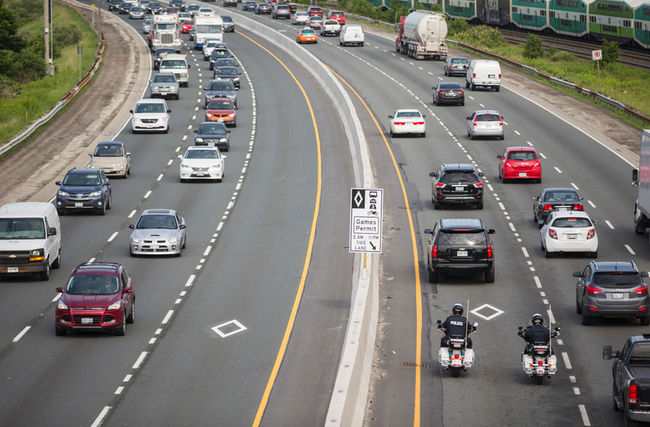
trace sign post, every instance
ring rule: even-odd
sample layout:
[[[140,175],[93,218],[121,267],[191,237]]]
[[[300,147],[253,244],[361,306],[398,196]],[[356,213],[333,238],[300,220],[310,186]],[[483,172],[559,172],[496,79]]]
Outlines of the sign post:
[[[349,252],[354,253],[382,253],[382,236],[383,230],[382,226],[383,214],[383,189],[374,189],[352,188],[350,202]]]
[[[592,53],[592,60],[596,61],[598,73],[598,82],[599,92],[602,92],[601,88],[600,77],[600,71],[599,64],[601,59],[602,61],[602,50],[593,50]]]

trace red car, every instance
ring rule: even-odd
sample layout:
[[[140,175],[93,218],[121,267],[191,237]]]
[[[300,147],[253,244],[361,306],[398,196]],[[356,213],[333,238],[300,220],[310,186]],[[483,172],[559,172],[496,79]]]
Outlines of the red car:
[[[108,330],[122,336],[126,333],[126,323],[133,323],[135,315],[135,295],[131,280],[125,268],[120,263],[112,263],[104,262],[81,264],[72,271],[66,287],[56,287],[57,292],[61,293],[55,311],[55,331],[58,336],[65,335],[67,331],[80,330]]]
[[[332,19],[337,21],[341,26],[346,24],[346,20],[345,13],[341,11],[334,10],[330,10],[327,16],[327,19]]]
[[[227,98],[214,98],[207,103],[206,110],[206,114],[205,121],[221,121],[227,126],[236,127],[236,113],[235,108],[231,100]]]
[[[187,34],[191,32],[189,31],[193,28],[194,24],[194,21],[192,20],[186,20],[182,22],[182,33]]]
[[[533,147],[509,147],[505,149],[504,153],[497,156],[499,160],[498,170],[499,172],[499,179],[504,183],[508,180],[513,179],[532,180],[541,184],[542,178],[542,169],[538,154]]]
[[[307,10],[307,12],[309,15],[310,16],[323,16],[323,12],[321,8],[316,6],[309,6]]]

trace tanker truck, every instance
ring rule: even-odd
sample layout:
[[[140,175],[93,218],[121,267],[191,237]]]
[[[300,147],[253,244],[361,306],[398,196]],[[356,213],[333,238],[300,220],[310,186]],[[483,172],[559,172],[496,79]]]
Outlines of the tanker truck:
[[[407,16],[402,16],[396,28],[398,34],[396,40],[396,51],[415,59],[433,59],[446,60],[447,56],[447,46],[445,40],[447,33],[447,25],[446,23],[444,13],[420,10],[411,13]]]

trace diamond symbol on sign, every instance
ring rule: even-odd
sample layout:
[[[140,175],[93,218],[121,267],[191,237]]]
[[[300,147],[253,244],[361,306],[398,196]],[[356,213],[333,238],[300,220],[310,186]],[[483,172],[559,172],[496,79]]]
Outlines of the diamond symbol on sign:
[[[362,203],[363,203],[363,197],[361,191],[356,191],[356,193],[354,197],[354,201],[356,205],[357,208],[360,208]]]
[[[237,320],[233,319],[233,320],[226,322],[211,328],[216,333],[223,338],[230,336],[243,331],[247,329],[246,327]]]
[[[488,321],[504,313],[505,312],[501,310],[488,304],[484,304],[478,307],[471,311],[471,313],[476,315]],[[480,312],[484,310],[489,310],[484,315]]]

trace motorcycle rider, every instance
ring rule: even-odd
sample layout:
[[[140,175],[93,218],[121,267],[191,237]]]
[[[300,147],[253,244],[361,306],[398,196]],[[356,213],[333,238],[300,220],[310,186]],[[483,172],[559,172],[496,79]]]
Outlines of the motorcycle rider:
[[[461,303],[455,303],[452,308],[452,315],[447,317],[443,323],[438,326],[445,334],[441,339],[441,347],[449,347],[449,339],[450,335],[457,336],[462,336],[466,337],[466,348],[471,349],[472,347],[472,341],[469,337],[470,333],[476,330],[475,326],[467,322],[467,318],[463,314],[464,309]]]
[[[524,329],[518,330],[518,335],[522,337],[526,341],[526,345],[524,350],[524,354],[531,354],[531,351],[533,344],[541,344],[548,345],[551,338],[557,337],[559,328],[551,331],[544,324],[544,319],[542,315],[538,313],[534,313],[531,319],[531,324]],[[551,348],[551,354],[555,353]]]

